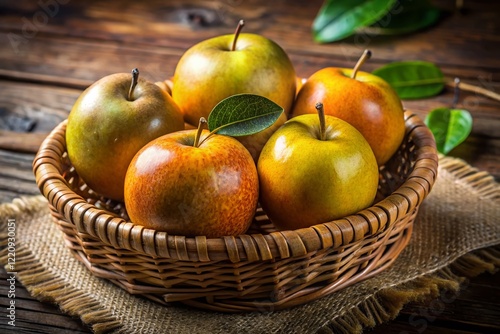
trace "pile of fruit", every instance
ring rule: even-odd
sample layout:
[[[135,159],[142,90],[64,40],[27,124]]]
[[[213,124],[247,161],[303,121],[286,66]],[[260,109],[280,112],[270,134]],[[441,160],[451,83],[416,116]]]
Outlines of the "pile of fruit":
[[[136,224],[175,235],[216,237],[243,234],[250,227],[258,202],[278,229],[296,229],[330,221],[356,212],[372,205],[377,191],[380,166],[387,162],[401,144],[405,129],[402,102],[386,82],[376,76],[357,70],[370,55],[367,51],[353,69],[323,68],[304,81],[298,80],[292,62],[282,48],[274,42],[260,35],[241,33],[242,21],[234,33],[203,41],[187,50],[178,63],[172,81],[152,83],[140,77],[138,70],[106,76],[87,88],[76,101],[69,115],[66,132],[67,154],[76,171],[92,190],[106,198],[123,201],[131,221]],[[245,135],[231,136],[220,131],[207,129],[207,121],[216,107],[226,112],[218,118],[232,123],[242,108],[264,108],[259,103],[254,106],[251,98],[224,106],[224,101],[239,96],[247,97],[258,96],[279,106],[281,111],[271,124],[259,127],[257,117],[254,125],[258,130]],[[265,115],[265,109],[256,111]]]

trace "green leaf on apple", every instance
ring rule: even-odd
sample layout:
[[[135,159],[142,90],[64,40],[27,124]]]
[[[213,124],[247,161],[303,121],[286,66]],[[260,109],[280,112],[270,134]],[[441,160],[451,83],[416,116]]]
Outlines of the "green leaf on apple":
[[[363,28],[359,31],[370,34],[393,35],[411,33],[433,25],[437,22],[441,15],[441,11],[431,4],[429,0],[423,0],[419,1],[411,0],[399,0],[389,12],[371,26]]]
[[[467,110],[450,108],[439,108],[431,111],[425,118],[425,124],[429,127],[435,138],[438,151],[445,155],[465,140],[471,132],[473,120],[471,115]]]
[[[401,62],[394,62],[378,68],[373,71],[372,74],[379,76],[390,84],[395,90],[401,99],[416,99],[434,96],[440,93],[443,89],[445,85],[445,78],[439,67],[432,63],[423,61],[405,61]]]
[[[276,122],[280,116],[285,111],[282,107],[265,97],[253,94],[238,94],[229,97],[221,101],[214,107],[209,115],[207,122],[208,128],[211,132],[235,137],[251,135],[266,129]]]
[[[373,24],[386,15],[396,2],[396,0],[374,0],[370,1],[360,0],[327,0],[319,11],[313,23],[312,29],[314,40],[320,43],[327,43],[337,41],[345,38],[355,33],[357,29]]]

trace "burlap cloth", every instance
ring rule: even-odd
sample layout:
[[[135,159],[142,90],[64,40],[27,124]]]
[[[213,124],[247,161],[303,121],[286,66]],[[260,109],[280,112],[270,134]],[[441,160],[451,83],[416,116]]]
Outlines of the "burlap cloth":
[[[6,236],[8,219],[16,219],[16,270],[20,282],[38,299],[57,303],[64,312],[78,316],[96,332],[144,333],[302,333],[359,332],[395,317],[405,303],[422,298],[436,297],[442,289],[458,290],[464,276],[472,276],[487,270],[494,272],[500,265],[500,187],[489,174],[475,170],[462,161],[452,158],[441,158],[438,179],[430,195],[421,207],[410,243],[391,267],[375,277],[305,305],[278,312],[258,312],[246,314],[225,314],[199,310],[183,306],[163,306],[136,296],[131,295],[105,280],[94,277],[65,247],[62,234],[51,220],[45,199],[40,196],[17,199],[10,203],[0,205],[0,246],[0,263],[7,265]]]

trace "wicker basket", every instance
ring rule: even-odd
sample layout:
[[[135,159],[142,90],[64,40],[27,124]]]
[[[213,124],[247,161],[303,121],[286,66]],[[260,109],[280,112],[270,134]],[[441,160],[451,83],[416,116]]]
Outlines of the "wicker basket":
[[[33,168],[39,188],[48,201],[54,220],[64,234],[67,245],[76,257],[96,276],[108,279],[130,293],[144,296],[161,303],[180,302],[202,308],[227,312],[274,310],[286,308],[319,298],[372,276],[388,267],[398,256],[410,239],[413,225],[419,206],[430,191],[436,179],[438,162],[433,136],[421,120],[409,112],[405,112],[406,134],[403,144],[393,158],[380,169],[380,180],[377,200],[373,206],[358,213],[341,219],[298,230],[276,231],[261,209],[257,210],[253,224],[247,234],[235,237],[229,236],[218,238],[176,236],[135,225],[128,220],[123,204],[104,199],[87,187],[78,176],[68,160],[65,145],[66,120],[57,126],[43,143],[33,163]]]

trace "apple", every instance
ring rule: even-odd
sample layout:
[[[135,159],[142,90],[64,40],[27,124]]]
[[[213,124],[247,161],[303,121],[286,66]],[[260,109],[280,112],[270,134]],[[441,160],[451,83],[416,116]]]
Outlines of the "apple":
[[[124,181],[127,168],[133,157],[141,147],[153,139],[165,134],[185,129],[182,114],[179,108],[168,94],[155,84],[139,77],[138,69],[133,69],[132,74],[122,73],[112,74],[102,78],[91,85],[81,94],[74,104],[68,118],[66,133],[66,140],[68,156],[77,173],[88,185],[91,189],[107,198],[122,201],[124,196]]]
[[[235,33],[216,37],[203,41],[189,48],[182,56],[177,64],[173,78],[172,96],[183,112],[185,121],[195,126],[201,117],[207,118],[214,106],[226,97],[242,93],[249,93],[264,96],[284,108],[285,112],[275,124],[266,130],[250,136],[238,137],[239,141],[249,150],[256,161],[264,144],[273,132],[286,121],[286,115],[290,113],[296,94],[296,76],[294,68],[288,56],[280,46],[271,40],[260,35],[240,32],[245,22],[240,21]]]
[[[172,94],[172,86],[173,84],[171,80],[169,79],[162,81],[158,81],[154,83],[157,85],[170,95]]]
[[[372,149],[361,133],[348,123],[336,117],[324,115],[322,103],[318,103],[317,115],[308,114],[295,117],[289,120],[273,134],[262,150],[257,167],[260,180],[260,202],[265,212],[277,228],[282,230],[303,228],[337,219],[357,212],[371,205],[376,195],[379,177],[378,166]]]
[[[370,52],[366,51],[353,69],[329,67],[321,69],[309,77],[298,93],[294,106],[291,117],[309,113],[317,113],[313,105],[318,101],[323,101],[326,114],[338,117],[346,121],[358,129],[369,143],[373,150],[379,165],[385,164],[399,147],[405,134],[404,110],[400,99],[397,94],[385,80],[369,73],[357,71],[365,60],[370,57]]]
[[[240,142],[230,136],[212,134],[198,126],[198,129],[181,131],[162,136],[145,145],[134,157],[127,171],[125,181],[125,206],[131,221],[136,224],[159,231],[165,231],[172,235],[217,237],[243,234],[251,224],[257,205],[259,189],[257,170],[251,155]]]

